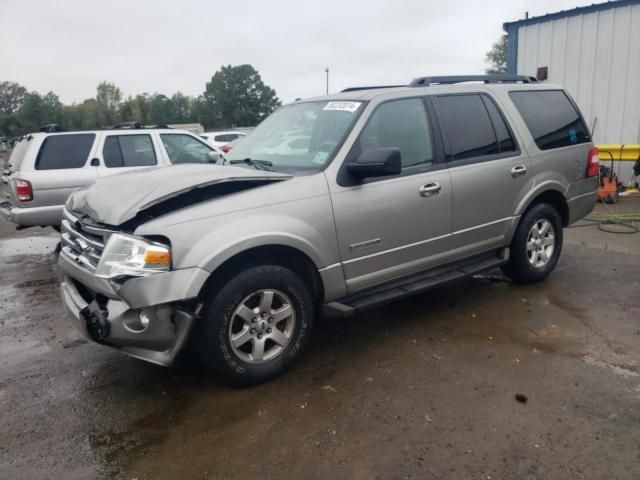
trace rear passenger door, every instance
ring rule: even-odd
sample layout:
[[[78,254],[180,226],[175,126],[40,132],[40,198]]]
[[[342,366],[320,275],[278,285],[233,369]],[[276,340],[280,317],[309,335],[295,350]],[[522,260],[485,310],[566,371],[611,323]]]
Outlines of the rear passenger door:
[[[101,167],[99,173],[100,176],[106,176],[158,165],[159,164],[153,137],[150,133],[138,133],[130,134],[126,133],[118,134],[110,134],[103,134],[98,150],[99,150],[98,156]]]
[[[530,187],[531,169],[528,157],[524,155],[496,100],[490,95],[483,93],[437,95],[433,97],[444,140],[446,158],[450,169],[452,185],[452,205],[453,219],[451,248],[456,250],[456,259],[504,246],[506,236],[517,206]]]
[[[91,165],[90,159],[95,151],[96,140],[97,136],[95,133],[58,133],[46,137],[41,144],[36,157],[32,172],[27,173],[23,172],[29,167],[24,160],[20,166],[20,175],[31,182],[33,190],[33,200],[28,203],[30,207],[63,205],[71,193],[81,187],[91,184],[97,178],[97,168]]]

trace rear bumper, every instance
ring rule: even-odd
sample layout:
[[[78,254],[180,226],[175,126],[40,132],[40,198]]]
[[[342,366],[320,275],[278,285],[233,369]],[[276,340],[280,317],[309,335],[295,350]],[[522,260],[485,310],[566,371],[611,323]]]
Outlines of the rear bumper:
[[[63,205],[36,207],[19,207],[14,205],[8,201],[0,202],[0,213],[17,225],[26,227],[31,226],[59,226],[62,218]]]
[[[164,366],[172,365],[177,355],[185,346],[196,318],[194,313],[187,310],[183,301],[196,297],[199,291],[198,280],[206,277],[199,268],[169,272],[159,279],[154,275],[129,280],[120,285],[94,276],[61,253],[58,263],[61,273],[60,294],[73,326],[87,338],[103,345],[118,349],[131,356]],[[134,292],[151,291],[161,293],[156,299],[151,293],[147,297],[132,294]],[[192,290],[185,289],[185,284],[191,285]],[[185,281],[188,275],[195,281]],[[150,305],[146,300],[159,302]],[[134,286],[128,286],[134,280]]]

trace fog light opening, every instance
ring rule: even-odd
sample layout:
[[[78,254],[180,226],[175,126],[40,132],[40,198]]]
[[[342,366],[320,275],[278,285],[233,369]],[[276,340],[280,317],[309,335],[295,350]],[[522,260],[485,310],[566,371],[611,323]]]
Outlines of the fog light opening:
[[[137,334],[145,332],[148,328],[151,320],[149,315],[145,311],[141,311],[137,318],[135,316],[123,324],[126,329],[131,332]]]

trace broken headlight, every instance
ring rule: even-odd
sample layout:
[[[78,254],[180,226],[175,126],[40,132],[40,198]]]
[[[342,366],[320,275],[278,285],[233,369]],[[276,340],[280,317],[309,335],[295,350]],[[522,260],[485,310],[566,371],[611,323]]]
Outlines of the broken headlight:
[[[124,276],[143,276],[154,273],[169,271],[171,263],[171,251],[168,246],[143,239],[138,237],[116,233],[113,233],[109,238],[102,254],[96,270],[95,275],[102,278],[114,278]]]

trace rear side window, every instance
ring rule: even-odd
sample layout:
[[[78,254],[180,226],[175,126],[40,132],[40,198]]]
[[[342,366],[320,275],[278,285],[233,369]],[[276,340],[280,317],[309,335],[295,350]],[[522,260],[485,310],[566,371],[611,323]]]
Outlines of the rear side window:
[[[562,90],[546,91],[515,91],[508,93],[526,124],[539,149],[544,150],[569,146],[590,141],[590,135],[580,115],[567,95]]]
[[[152,166],[157,164],[156,157],[151,138],[148,134],[142,134],[140,135],[128,135],[108,136],[105,141],[103,149],[103,156],[105,164],[108,168],[146,166]]]
[[[493,125],[500,153],[513,152],[517,150],[516,143],[509,130],[503,116],[499,111],[495,103],[486,96],[482,94],[482,99]]]
[[[67,135],[56,135],[47,137],[44,141],[41,147],[37,157],[35,166],[36,170],[67,169],[74,168],[81,168],[85,165],[95,138],[95,134],[71,134]]]
[[[449,95],[437,97],[438,108],[448,142],[450,159],[458,160],[498,154],[499,147],[489,115],[480,95],[466,95]]]

